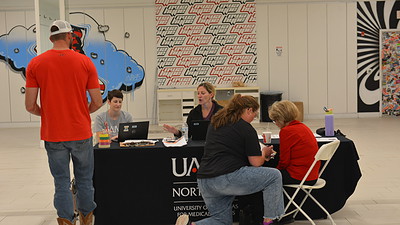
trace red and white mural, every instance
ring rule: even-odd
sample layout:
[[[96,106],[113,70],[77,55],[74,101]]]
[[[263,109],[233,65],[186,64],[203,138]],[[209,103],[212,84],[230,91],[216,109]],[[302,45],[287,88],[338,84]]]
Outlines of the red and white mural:
[[[169,88],[192,87],[204,82],[209,82],[220,87],[232,86],[232,82],[242,82],[249,86],[257,86],[257,79],[256,30],[255,0],[156,0],[157,46],[158,88]]]

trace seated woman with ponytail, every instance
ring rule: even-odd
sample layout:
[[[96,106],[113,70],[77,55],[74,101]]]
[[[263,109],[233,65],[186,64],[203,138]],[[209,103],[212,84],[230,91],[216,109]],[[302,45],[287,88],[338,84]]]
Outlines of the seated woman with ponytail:
[[[258,114],[259,105],[255,98],[251,96],[243,96],[236,94],[226,107],[217,112],[211,119],[211,124],[208,129],[204,151],[197,176],[197,180],[200,191],[211,216],[202,220],[195,222],[191,222],[188,215],[182,215],[176,220],[176,225],[221,225],[232,224],[232,204],[236,196],[249,194],[262,191],[264,200],[264,217],[263,224],[266,225],[278,224],[273,220],[279,217],[284,213],[282,186],[282,180],[280,172],[276,168],[261,167],[264,163],[270,159],[273,152],[272,146],[267,146],[260,149],[257,132],[250,123]]]

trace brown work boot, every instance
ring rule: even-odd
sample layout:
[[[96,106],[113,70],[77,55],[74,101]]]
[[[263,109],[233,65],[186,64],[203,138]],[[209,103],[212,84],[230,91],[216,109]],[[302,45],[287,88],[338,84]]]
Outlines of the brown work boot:
[[[84,216],[82,212],[79,212],[79,217],[80,225],[93,225],[93,220],[94,222],[93,216],[93,212],[90,212],[88,215]]]
[[[62,218],[57,218],[57,221],[59,225],[76,225],[76,220],[74,220],[74,222],[69,221],[68,219]]]

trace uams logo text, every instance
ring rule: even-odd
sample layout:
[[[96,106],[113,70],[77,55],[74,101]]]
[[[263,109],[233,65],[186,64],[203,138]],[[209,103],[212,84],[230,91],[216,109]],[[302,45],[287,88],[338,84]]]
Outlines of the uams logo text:
[[[198,158],[193,157],[191,158],[181,158],[183,159],[172,158],[172,171],[174,175],[174,176],[178,177],[189,176],[192,174],[190,173],[197,173],[197,171],[199,167],[199,163],[197,159]]]

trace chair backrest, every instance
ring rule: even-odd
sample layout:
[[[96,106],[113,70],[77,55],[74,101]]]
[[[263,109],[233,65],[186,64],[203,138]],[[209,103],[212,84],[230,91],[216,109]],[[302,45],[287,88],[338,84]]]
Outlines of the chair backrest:
[[[322,145],[319,149],[315,156],[315,160],[317,161],[319,160],[326,161],[323,167],[323,168],[320,169],[319,175],[321,175],[329,163],[329,162],[336,151],[339,145],[340,145],[340,141],[339,140],[335,140],[335,141]]]
[[[318,160],[324,160],[326,161],[330,159],[333,155],[338,147],[340,143],[340,141],[339,140],[335,140],[335,141],[322,145],[319,149],[315,156],[315,159]]]
[[[334,154],[340,143],[340,141],[339,140],[335,140],[335,141],[322,145],[318,150],[315,156],[313,157],[315,158],[314,161],[310,167],[306,174],[303,178],[300,184],[300,185],[304,185],[303,184],[313,169],[317,162],[321,160],[326,161],[323,167],[321,169],[320,167],[319,176],[318,176],[319,178],[327,166],[330,160]]]

